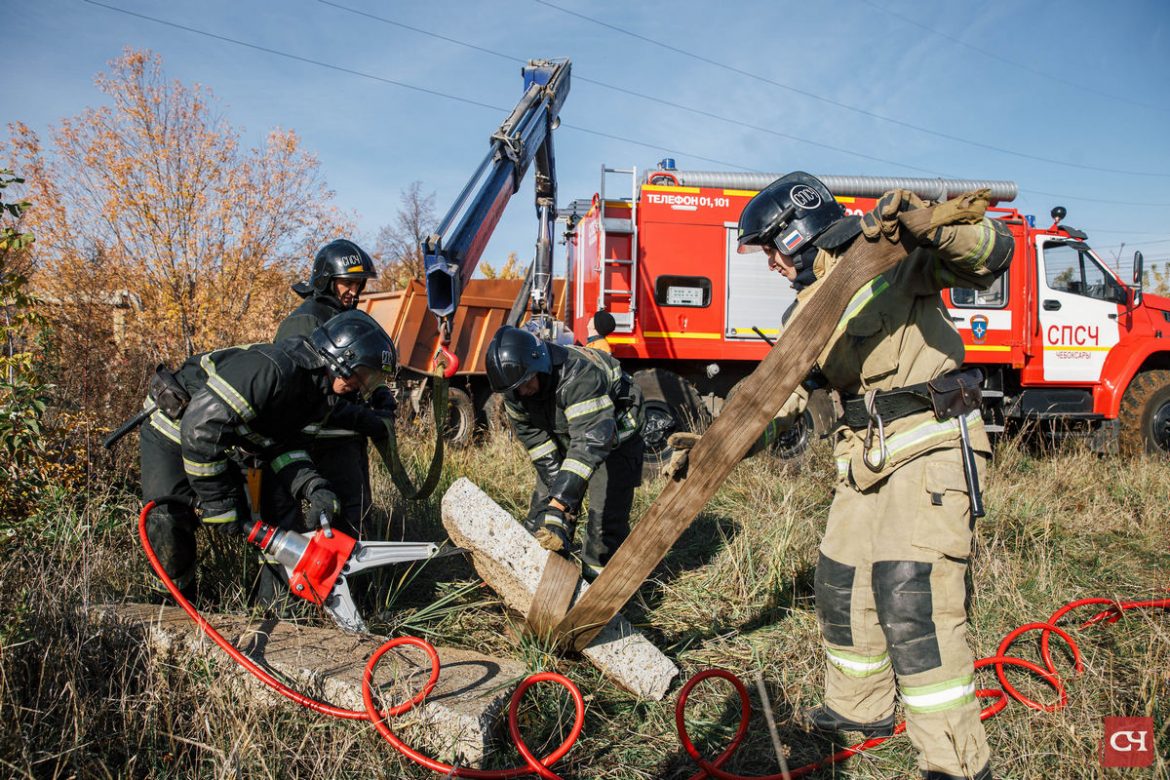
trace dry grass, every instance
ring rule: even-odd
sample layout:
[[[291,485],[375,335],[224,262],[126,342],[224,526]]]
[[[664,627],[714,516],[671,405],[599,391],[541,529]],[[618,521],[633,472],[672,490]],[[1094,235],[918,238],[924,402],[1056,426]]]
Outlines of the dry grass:
[[[230,661],[185,663],[153,657],[131,636],[96,631],[84,613],[89,604],[145,598],[147,565],[136,544],[134,495],[114,488],[84,500],[63,496],[4,538],[0,562],[0,774],[14,777],[61,778],[331,778],[435,776],[404,764],[368,725],[331,721],[288,704],[242,707],[221,673]],[[762,671],[794,767],[833,748],[785,725],[792,708],[819,700],[821,656],[812,599],[812,569],[834,479],[826,453],[818,451],[796,463],[764,458],[741,464],[624,612],[681,666],[684,677],[716,665],[749,680]],[[1166,516],[1170,471],[1165,461],[1104,459],[1078,451],[1039,456],[1010,441],[997,452],[974,571],[973,642],[978,655],[993,655],[1002,636],[1021,623],[1044,619],[1064,602],[1079,597],[1166,598],[1170,578],[1170,532]],[[518,658],[532,669],[555,669],[571,676],[589,697],[583,738],[557,769],[568,778],[684,778],[695,770],[680,749],[673,725],[673,701],[643,702],[611,686],[581,659],[561,658],[528,639],[464,561],[452,557],[419,571],[386,573],[378,586],[379,632],[411,632],[440,643]],[[1068,708],[1045,714],[1015,704],[988,724],[998,778],[1151,776],[1099,768],[1096,752],[1104,715],[1153,715],[1163,753],[1170,749],[1170,618],[1163,612],[1130,612],[1120,623],[1077,631],[1087,670],[1075,678],[1065,653],[1057,651],[1071,696]],[[504,436],[450,454],[441,490],[458,476],[467,475],[517,515],[527,506],[532,476],[522,449]],[[691,735],[708,756],[717,753],[734,729],[738,709],[732,691],[711,684],[693,695],[689,716]],[[381,477],[374,486],[387,538],[442,539],[437,500],[407,505]],[[913,750],[903,737],[820,776],[877,779],[914,776]],[[531,693],[523,715],[529,742],[555,744],[572,717],[563,693],[542,686]],[[254,575],[249,557],[219,544],[203,557],[208,580],[226,583],[221,592],[206,594],[227,609],[244,609],[239,583]],[[752,775],[778,771],[762,717],[756,715],[747,741],[728,769]],[[634,514],[640,515],[662,486],[654,481],[639,491]],[[1028,680],[1020,688],[1051,701],[1044,686]],[[1035,640],[1018,644],[1016,653],[1036,659]],[[404,450],[426,451],[425,440],[406,438]],[[510,750],[497,758],[500,766],[517,763]],[[980,684],[995,688],[994,674],[981,672]],[[1152,776],[1167,777],[1168,765],[1162,758]]]

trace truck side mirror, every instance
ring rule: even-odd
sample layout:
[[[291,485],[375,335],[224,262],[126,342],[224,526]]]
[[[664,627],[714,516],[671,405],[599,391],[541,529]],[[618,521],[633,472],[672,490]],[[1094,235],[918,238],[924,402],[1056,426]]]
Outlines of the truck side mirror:
[[[1144,265],[1144,259],[1141,251],[1136,251],[1134,255],[1134,268],[1132,294],[1132,306],[1137,307],[1141,302]]]

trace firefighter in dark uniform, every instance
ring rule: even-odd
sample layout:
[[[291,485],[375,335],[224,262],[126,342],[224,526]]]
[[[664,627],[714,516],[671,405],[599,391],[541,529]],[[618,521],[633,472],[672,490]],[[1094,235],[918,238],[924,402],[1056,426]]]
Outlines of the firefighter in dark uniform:
[[[338,239],[325,244],[316,254],[308,281],[295,284],[292,289],[304,298],[304,302],[280,323],[274,341],[299,336],[307,336],[337,314],[354,309],[368,280],[376,278],[375,266],[368,254],[353,241]],[[372,506],[366,437],[359,432],[339,426],[335,414],[333,424],[324,425],[317,419],[304,429],[309,442],[306,448],[318,471],[334,488],[342,505],[337,526],[346,533],[359,538],[364,530],[363,521]],[[392,416],[395,408],[395,397],[388,387],[377,388],[367,401],[353,393],[330,398],[332,405],[367,404],[383,416]],[[289,514],[295,515],[300,508],[287,499],[276,508],[278,524],[289,525]]]
[[[524,524],[545,548],[568,554],[574,536],[575,520],[588,493],[588,516],[582,556],[585,577],[595,578],[629,533],[629,518],[635,488],[641,484],[643,453],[641,391],[611,355],[593,349],[546,343],[527,331],[505,325],[495,334],[487,349],[487,372],[493,391],[503,394],[505,410],[518,439],[525,445],[538,477]]]
[[[979,463],[986,463],[991,449],[979,411],[979,371],[961,371],[965,348],[939,294],[952,285],[986,290],[1007,269],[1013,254],[1013,238],[1003,222],[985,217],[985,196],[973,192],[936,207],[929,229],[913,236],[919,245],[903,262],[864,285],[848,304],[811,377],[788,400],[761,440],[768,439],[800,418],[812,383],[836,391],[843,411],[834,435],[838,480],[815,572],[816,607],[826,655],[825,704],[800,713],[805,725],[823,731],[855,730],[868,737],[892,735],[896,694],[902,699],[909,737],[919,752],[919,769],[926,780],[990,779],[989,750],[975,693],[973,657],[966,641],[966,576],[972,545],[975,502],[969,492]],[[898,213],[924,205],[914,194],[899,189],[885,194],[871,213],[848,217],[819,179],[797,171],[772,183],[747,203],[739,223],[740,252],[764,250],[770,266],[798,287],[795,312],[816,294],[818,280],[825,278],[857,236],[899,238]]]
[[[259,458],[268,464],[265,484],[308,502],[313,523],[332,523],[338,517],[339,503],[335,490],[319,472],[302,445],[301,428],[313,420],[326,419],[376,438],[385,437],[390,423],[374,411],[360,406],[330,407],[330,396],[369,391],[385,382],[396,366],[396,353],[392,340],[371,317],[355,310],[335,317],[310,335],[277,343],[228,348],[192,357],[171,376],[176,392],[188,398],[176,420],[158,408],[150,417],[140,436],[142,493],[145,501],[168,494],[196,499],[202,514],[171,504],[161,505],[149,516],[147,534],[167,574],[189,597],[195,593],[196,561],[195,531],[201,522],[233,536],[251,516],[239,462],[240,455]]]

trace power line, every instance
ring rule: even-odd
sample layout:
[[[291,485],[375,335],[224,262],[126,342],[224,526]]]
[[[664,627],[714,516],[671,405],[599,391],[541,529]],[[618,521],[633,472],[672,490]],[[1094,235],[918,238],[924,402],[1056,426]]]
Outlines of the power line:
[[[876,3],[871,0],[858,0],[883,14],[893,17],[987,57],[1021,69],[1031,73],[1075,88],[1079,90],[1090,92],[1115,100],[1165,113],[1165,108],[1153,105],[1111,93],[1069,80],[1057,75],[1045,72],[1018,61],[1013,60],[986,49],[980,48],[957,37],[928,26],[910,17]]]
[[[532,0],[537,3],[578,18],[696,60],[826,104],[882,121],[947,140],[1026,159],[1083,170],[1145,177],[1170,178],[1170,173],[1157,173],[1102,167],[1038,156],[927,128],[844,103],[813,92],[776,81],[760,75],[695,53],[560,6],[546,0]]]
[[[166,26],[280,57],[450,100],[506,114],[510,109],[350,68],[255,44],[111,5],[97,0],[83,0],[89,4]],[[757,168],[670,147],[578,125],[562,122],[562,128],[683,157],[691,158],[742,171],[759,172]],[[520,59],[502,53],[361,12],[354,12],[366,16],[509,60]],[[1170,203],[1143,203],[1105,200],[1100,198],[1088,198],[1031,190],[1026,192],[1064,199],[1108,204],[1170,208]],[[943,176],[950,175],[873,157],[869,159]],[[319,1],[349,12],[350,9],[325,0]],[[638,94],[622,88],[595,82],[602,86]],[[842,149],[839,151],[864,157],[859,153]],[[645,95],[646,99],[668,103]],[[746,127],[754,127],[745,123],[736,122]],[[837,149],[826,145],[817,144],[826,148]],[[574,76],[579,80],[589,80]]]
[[[575,73],[572,80],[590,84],[663,105],[715,119],[753,131],[768,133],[779,138],[786,138],[828,150],[888,165],[892,165],[945,178],[961,178],[953,174],[882,158],[782,132],[766,127],[747,123],[742,120],[723,116],[713,112],[635,91],[618,85],[600,81]],[[462,47],[500,58],[505,61],[524,63],[526,58],[481,46],[395,20],[339,4],[330,0],[316,0],[320,4],[380,22]],[[1040,194],[1068,200],[1079,200],[1123,206],[1153,206],[1170,207],[1170,203],[1140,203],[1103,200],[1099,198],[1079,198],[1075,195],[1065,195],[1032,191],[1036,194]],[[636,144],[647,146],[639,141],[631,141]],[[753,168],[741,168],[748,171]]]
[[[113,11],[236,45],[241,46],[276,56],[404,88],[410,90],[467,104],[507,114],[511,109],[376,75],[244,41],[106,4],[97,0],[84,0],[84,2]],[[735,163],[657,144],[649,143],[586,127],[563,123],[561,127],[596,136],[653,149],[670,154],[689,157],[740,170],[754,172],[753,168]]]
[[[1151,207],[1170,208],[1170,203],[1157,203],[1145,201],[1124,201],[1107,199],[1095,196],[1090,198],[1086,197],[1055,193],[1031,189],[1020,189],[1020,194],[1041,195],[1062,200],[1080,201],[1099,204]]]
[[[959,178],[955,175],[871,155],[778,131],[772,128],[756,125],[709,111],[632,90],[628,88],[597,80],[575,73],[572,78],[576,81],[587,83],[631,96],[752,130],[872,161],[944,177]],[[512,62],[525,63],[527,59],[491,49],[363,11],[326,0],[318,0],[319,3],[403,29]]]
[[[97,0],[82,0],[87,3],[120,13],[211,38],[281,57],[369,79],[438,97],[442,97],[473,105],[498,111],[506,111],[507,109],[467,98],[457,96],[431,89],[359,71],[325,62],[239,40],[225,36],[106,4]]]

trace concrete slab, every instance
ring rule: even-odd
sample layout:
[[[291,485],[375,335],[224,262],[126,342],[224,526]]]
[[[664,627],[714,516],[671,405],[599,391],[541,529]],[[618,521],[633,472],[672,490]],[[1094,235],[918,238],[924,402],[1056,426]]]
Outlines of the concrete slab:
[[[442,670],[437,686],[421,707],[391,721],[391,728],[409,744],[445,762],[478,768],[490,748],[511,693],[527,672],[523,664],[513,660],[500,659],[467,650],[438,647]],[[235,647],[302,692],[339,707],[362,711],[361,678],[368,659],[384,640],[371,636],[346,634],[334,629],[305,627],[279,621],[260,621],[237,616],[203,615]],[[141,630],[147,644],[163,654],[193,654],[226,659],[226,654],[177,607],[137,604],[97,606],[93,611],[99,623]],[[397,648],[384,655],[376,675],[384,699],[391,704],[403,701],[418,691],[430,677],[430,662],[421,650]],[[241,670],[239,691],[264,703],[290,702]]]
[[[479,574],[500,596],[511,609],[527,616],[547,561],[551,553],[541,547],[518,521],[467,478],[459,478],[448,490],[442,500],[443,523],[454,543],[471,551],[473,564]],[[619,613],[581,653],[592,662],[612,681],[640,697],[661,700],[679,669]],[[574,598],[579,598],[589,587],[582,581]]]

